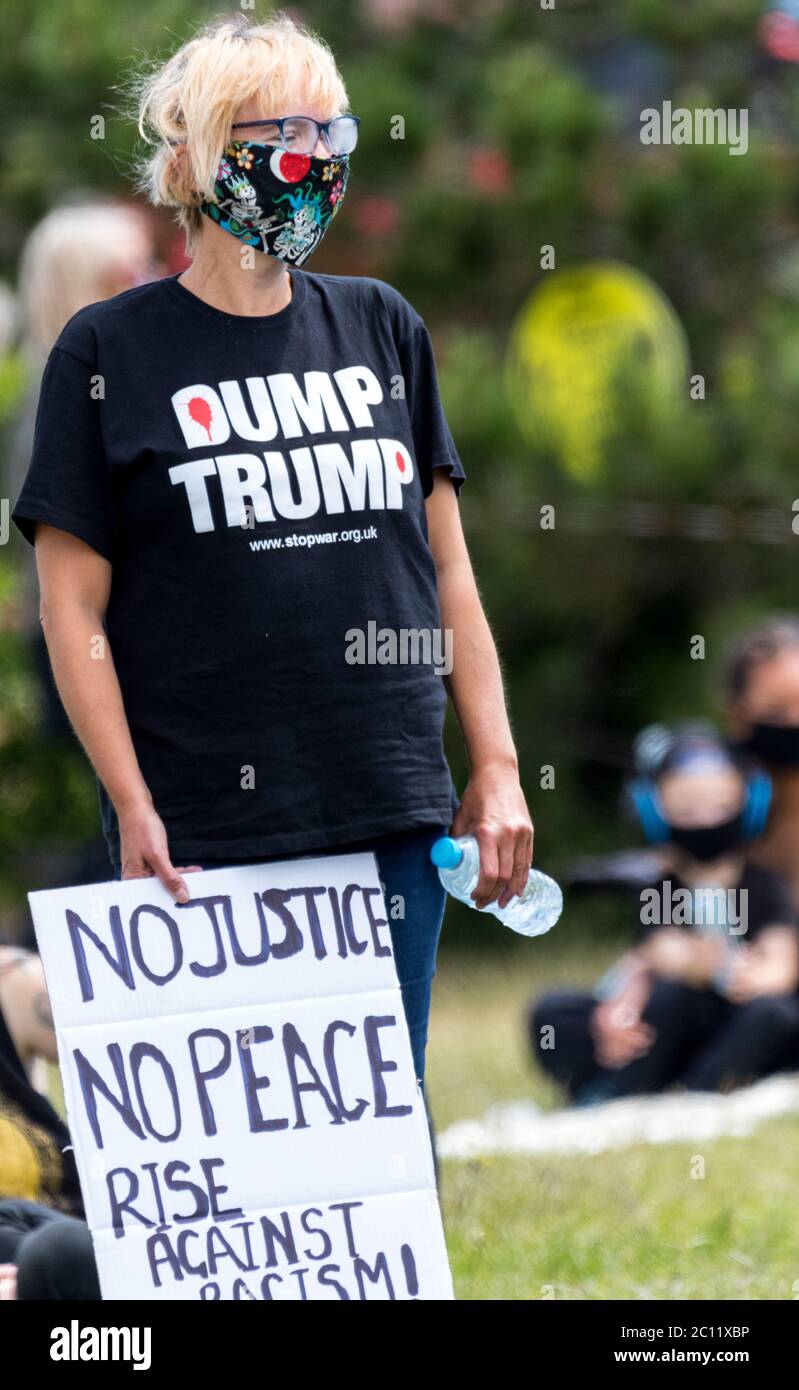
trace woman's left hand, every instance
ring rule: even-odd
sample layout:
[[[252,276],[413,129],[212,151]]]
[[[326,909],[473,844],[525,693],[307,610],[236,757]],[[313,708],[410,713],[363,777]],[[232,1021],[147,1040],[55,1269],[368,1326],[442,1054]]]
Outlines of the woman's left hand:
[[[473,770],[449,832],[454,837],[472,835],[477,839],[480,857],[480,879],[472,896],[478,909],[496,901],[501,908],[524,890],[532,860],[534,829],[516,769],[490,765]]]

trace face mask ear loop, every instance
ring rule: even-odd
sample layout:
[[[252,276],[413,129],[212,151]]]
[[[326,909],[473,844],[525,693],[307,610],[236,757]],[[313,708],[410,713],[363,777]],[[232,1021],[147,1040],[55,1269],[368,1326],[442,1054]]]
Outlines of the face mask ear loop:
[[[632,803],[639,817],[642,828],[647,839],[653,843],[665,843],[670,839],[671,831],[662,813],[656,789],[649,778],[637,778],[630,784],[629,793]]]
[[[757,771],[749,778],[743,822],[747,838],[753,839],[758,837],[765,828],[769,812],[772,793],[771,780],[765,772]]]

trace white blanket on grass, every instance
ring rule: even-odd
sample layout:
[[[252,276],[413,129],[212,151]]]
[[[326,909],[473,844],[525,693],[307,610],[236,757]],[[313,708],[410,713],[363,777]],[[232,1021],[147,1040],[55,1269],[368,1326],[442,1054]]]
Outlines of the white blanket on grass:
[[[454,1123],[436,1137],[440,1157],[461,1160],[488,1154],[565,1154],[596,1153],[629,1145],[705,1141],[724,1135],[747,1136],[764,1120],[799,1111],[799,1074],[781,1074],[724,1095],[682,1092],[617,1100],[583,1108],[544,1111],[529,1100],[493,1104],[480,1119],[467,1119]]]

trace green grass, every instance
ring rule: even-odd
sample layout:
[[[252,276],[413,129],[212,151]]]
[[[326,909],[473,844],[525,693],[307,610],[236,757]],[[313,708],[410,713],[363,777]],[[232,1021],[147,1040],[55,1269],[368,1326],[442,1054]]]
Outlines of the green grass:
[[[639,1146],[592,1156],[489,1157],[467,1162],[445,1161],[442,1173],[442,1206],[457,1299],[464,1300],[612,1299],[670,1300],[794,1299],[799,1293],[799,1118],[793,1116],[766,1123],[749,1138],[727,1138],[695,1144]],[[428,1092],[438,1131],[456,1119],[479,1115],[494,1101],[528,1096],[547,1106],[559,1103],[555,1091],[528,1061],[523,1014],[528,998],[555,983],[588,984],[618,952],[614,944],[565,950],[553,937],[549,942],[509,942],[506,950],[490,957],[442,952],[435,984],[428,1053]],[[695,1177],[697,1155],[704,1159],[704,1178]]]

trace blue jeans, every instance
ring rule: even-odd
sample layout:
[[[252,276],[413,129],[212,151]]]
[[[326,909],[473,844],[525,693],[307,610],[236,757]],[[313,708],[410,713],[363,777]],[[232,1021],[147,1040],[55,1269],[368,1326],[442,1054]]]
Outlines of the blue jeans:
[[[424,1082],[425,1056],[432,987],[446,895],[430,858],[430,848],[436,839],[448,833],[448,826],[442,825],[406,831],[336,848],[270,857],[279,860],[370,850],[376,854],[379,875],[383,886],[391,938],[417,1078]],[[202,869],[232,867],[231,861],[213,861],[205,859]],[[392,904],[398,901],[405,915],[392,917]],[[120,863],[112,861],[116,878],[121,876]]]

